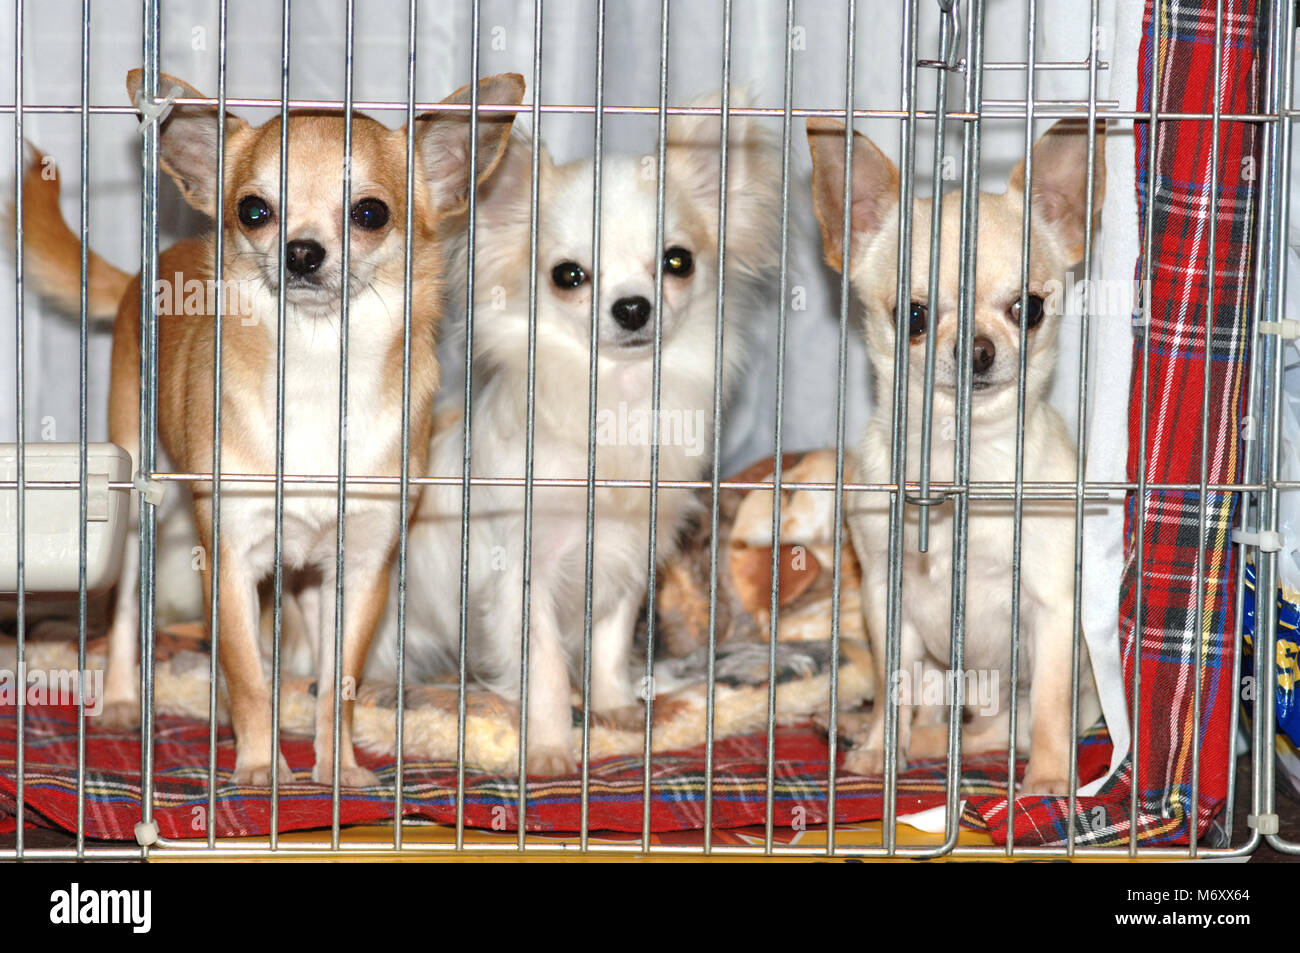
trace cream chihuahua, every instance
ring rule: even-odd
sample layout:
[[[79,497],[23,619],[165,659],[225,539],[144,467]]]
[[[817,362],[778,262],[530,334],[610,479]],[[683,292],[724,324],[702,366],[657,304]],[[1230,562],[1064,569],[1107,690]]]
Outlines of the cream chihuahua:
[[[877,410],[862,441],[856,476],[866,483],[889,482],[896,329],[910,338],[906,479],[919,478],[931,200],[916,200],[912,212],[911,300],[896,302],[899,171],[867,138],[854,133],[850,252],[842,250],[845,126],[832,120],[809,119],[808,136],[813,162],[813,194],[829,264],[844,269],[865,312],[865,340],[874,375]],[[1045,398],[1055,363],[1061,294],[1050,291],[1083,256],[1086,216],[1087,122],[1063,121],[1052,127],[1034,146],[1028,279],[1024,442],[1025,481],[1074,481],[1077,453],[1063,420]],[[1024,503],[1017,750],[1030,752],[1022,788],[1035,793],[1066,793],[1068,785],[1072,631],[1074,503],[1029,499]],[[1015,475],[1024,165],[1014,171],[1005,195],[980,193],[973,339],[970,480],[1011,482]],[[899,701],[899,761],[942,756],[947,749],[946,705],[924,703],[915,673],[947,670],[950,647],[952,513],[948,506],[932,507],[929,552],[917,552],[917,507],[906,508],[899,677],[891,687]],[[969,671],[1000,674],[996,699],[967,699],[964,754],[1007,747],[1009,730],[1013,514],[1009,499],[970,503],[965,664]],[[951,421],[955,413],[960,202],[942,203],[942,244],[934,329],[935,377],[931,475],[939,482],[953,479]],[[889,507],[886,494],[862,493],[849,504],[850,529],[863,571],[862,596],[868,631],[881,640],[886,631]],[[844,761],[854,773],[879,774],[884,764],[884,705],[879,703]],[[1100,713],[1087,653],[1081,658],[1080,727],[1088,727]],[[1104,176],[1100,134],[1095,161],[1094,209],[1100,209]],[[887,685],[882,645],[875,654],[880,685]]]
[[[350,209],[342,208],[345,121],[341,112],[295,111],[289,115],[287,209],[280,206],[280,119],[255,127],[225,115],[224,256],[222,470],[227,473],[275,473],[280,216],[285,215],[285,455],[287,472],[337,477],[343,227],[350,228],[347,474],[351,476],[399,474],[402,380],[406,134],[359,115],[353,119]],[[293,780],[287,764],[272,742],[270,690],[259,647],[258,583],[273,570],[273,488],[263,481],[222,487],[219,652],[237,741],[234,782],[264,787],[276,765],[282,781]],[[176,243],[158,256],[158,435],[171,462],[183,472],[210,472],[213,461],[213,294],[213,235]],[[442,246],[465,205],[469,187],[470,119],[465,110],[439,110],[417,118],[412,247],[411,467],[423,472],[438,378],[435,348],[445,262]],[[336,487],[288,483],[284,491],[283,554],[286,571],[312,573],[319,586],[302,592],[302,605],[318,613],[316,742],[313,780],[333,781],[334,590],[336,575]],[[347,491],[342,680],[354,686],[388,595],[390,555],[403,517],[394,486]],[[139,460],[140,283],[94,255],[90,259],[89,312],[99,317],[115,316],[109,412],[109,436]],[[58,213],[58,182],[46,180],[35,162],[25,176],[26,256],[39,287],[64,305],[75,305],[80,247]],[[212,106],[176,105],[161,126],[159,160],[192,208],[215,214],[218,113]],[[131,724],[140,714],[134,674],[138,641],[137,550],[130,540],[110,637],[107,724]],[[479,116],[476,177],[483,179],[496,165],[509,138],[513,114],[493,111]],[[339,783],[350,787],[374,784],[377,778],[355,761],[351,737],[352,692],[345,688],[341,705]],[[480,81],[482,103],[519,104],[523,79],[507,74]],[[195,485],[194,515],[201,544],[211,552],[212,487]],[[165,75],[160,82],[164,97],[204,98],[192,87]],[[140,105],[141,71],[135,70],[126,83],[133,101]],[[443,102],[465,104],[471,100],[466,86]],[[204,596],[212,593],[212,572],[203,563]]]
[[[595,471],[597,479],[644,480],[650,475],[655,272],[663,264],[662,355],[659,478],[692,481],[706,473],[711,459],[718,245],[719,117],[689,114],[668,120],[664,244],[656,248],[656,174],[640,156],[612,155],[602,158],[601,243],[597,275],[591,250],[593,164],[589,159],[557,166],[543,149],[540,162],[535,401],[535,476],[585,479],[588,454],[588,383],[593,288],[599,280]],[[472,473],[484,477],[524,477],[528,401],[530,140],[516,132],[502,168],[485,188],[478,208],[472,414]],[[576,765],[570,688],[581,684],[584,631],[586,487],[535,487],[530,597],[527,771],[534,774],[571,774]],[[645,711],[629,668],[635,623],[648,586],[649,489],[601,487],[595,492],[592,597],[592,706],[595,715],[628,727],[640,727]],[[524,496],[521,487],[482,485],[472,488],[469,534],[468,671],[506,698],[520,699],[523,570]],[[771,275],[778,234],[779,153],[755,119],[732,117],[729,137],[723,392],[729,391],[746,352],[746,324],[756,320],[754,292]],[[414,677],[455,670],[458,655],[462,488],[430,485],[422,498],[410,535],[411,578],[431,581],[408,589],[408,660]],[[691,491],[665,488],[658,495],[656,558],[666,559],[696,498]],[[459,477],[464,473],[462,426],[458,423],[434,436],[429,465],[430,475]],[[392,677],[396,644],[395,608],[391,605],[366,671]]]

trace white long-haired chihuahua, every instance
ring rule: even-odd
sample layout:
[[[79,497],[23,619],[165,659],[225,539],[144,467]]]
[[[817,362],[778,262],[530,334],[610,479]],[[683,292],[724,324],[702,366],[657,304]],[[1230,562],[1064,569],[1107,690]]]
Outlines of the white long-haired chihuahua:
[[[588,460],[590,359],[593,286],[599,295],[595,472],[598,480],[645,480],[650,476],[656,265],[663,262],[659,479],[699,480],[711,463],[719,247],[720,116],[694,113],[670,117],[667,128],[663,246],[656,248],[657,175],[653,157],[607,154],[601,164],[601,234],[598,275],[593,274],[593,160],[556,165],[543,148],[540,157],[534,421],[535,478],[586,478]],[[531,139],[517,133],[495,178],[481,187],[477,215],[471,462],[474,477],[525,477],[528,401]],[[571,687],[580,683],[584,638],[587,487],[534,487],[529,620],[527,771],[531,774],[571,774],[576,768]],[[645,711],[630,669],[634,627],[647,590],[650,513],[649,488],[597,487],[594,505],[591,690],[593,714],[620,725],[640,726]],[[520,699],[525,494],[522,486],[474,485],[470,501],[467,666],[472,676],[507,699]],[[728,136],[723,392],[728,393],[747,352],[746,325],[756,320],[755,294],[773,274],[779,235],[779,149],[758,118],[731,115]],[[427,486],[410,529],[407,597],[407,672],[417,680],[455,670],[459,656],[462,486]],[[661,560],[673,554],[683,521],[698,504],[689,490],[662,488],[657,499],[656,555]],[[429,475],[462,477],[464,446],[460,423],[443,428],[430,447]],[[395,593],[366,668],[371,677],[393,677],[397,644]]]

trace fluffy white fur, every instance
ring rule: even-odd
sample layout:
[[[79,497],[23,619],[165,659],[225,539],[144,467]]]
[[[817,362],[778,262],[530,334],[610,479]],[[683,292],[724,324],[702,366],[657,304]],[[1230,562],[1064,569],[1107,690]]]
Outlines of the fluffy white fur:
[[[706,115],[669,118],[663,248],[656,248],[656,177],[653,163],[632,155],[605,155],[602,165],[596,475],[598,479],[648,479],[650,472],[649,420],[652,385],[652,317],[643,328],[627,329],[611,316],[613,303],[637,295],[653,302],[656,261],[667,248],[682,247],[693,253],[694,272],[687,277],[663,275],[661,408],[678,424],[689,421],[691,439],[666,426],[660,440],[659,475],[662,480],[698,480],[711,461],[718,241],[719,117]],[[472,412],[472,474],[484,477],[524,477],[527,415],[530,139],[516,131],[502,168],[481,191],[478,206]],[[592,274],[592,160],[556,165],[543,149],[540,158],[534,476],[586,479],[588,455],[591,283],[564,290],[551,281],[554,266],[571,260]],[[587,488],[534,488],[530,602],[527,770],[537,774],[571,773],[575,768],[570,690],[582,684]],[[640,723],[644,711],[628,666],[634,625],[648,585],[649,489],[598,488],[595,500],[592,594],[592,700],[594,712],[618,723]],[[521,698],[524,491],[521,487],[477,486],[472,489],[469,534],[468,667],[471,675],[509,699]],[[732,116],[729,141],[724,368],[724,393],[731,391],[746,352],[746,325],[756,319],[752,293],[772,274],[778,239],[779,153],[760,120]],[[407,603],[407,673],[415,680],[455,670],[458,661],[461,555],[461,486],[429,486],[411,527]],[[677,531],[696,503],[691,491],[662,489],[658,497],[657,556],[661,561],[675,551]],[[459,418],[433,437],[429,474],[462,477],[463,425]],[[393,677],[397,642],[395,590],[368,662],[367,674]]]

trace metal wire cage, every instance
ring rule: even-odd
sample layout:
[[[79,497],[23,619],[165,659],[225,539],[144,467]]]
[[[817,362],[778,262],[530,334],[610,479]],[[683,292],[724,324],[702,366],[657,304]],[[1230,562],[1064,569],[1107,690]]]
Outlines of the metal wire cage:
[[[842,101],[821,108],[796,108],[793,44],[786,43],[784,61],[767,64],[783,73],[782,101],[735,107],[728,98],[737,78],[732,69],[733,2],[724,0],[718,107],[684,107],[669,98],[670,19],[679,11],[669,0],[661,0],[659,37],[659,100],[655,103],[606,103],[606,4],[599,0],[592,41],[596,47],[592,105],[548,103],[536,91],[542,88],[542,43],[535,42],[528,86],[532,93],[520,114],[531,117],[531,130],[539,129],[543,114],[589,115],[594,123],[595,186],[591,201],[600,209],[605,116],[642,115],[658,119],[657,238],[663,247],[666,124],[669,117],[694,111],[716,115],[723,132],[719,159],[725,176],[727,122],[756,115],[781,131],[780,269],[775,277],[778,294],[767,317],[774,324],[775,400],[772,409],[774,480],[783,489],[805,490],[834,495],[831,699],[836,698],[842,546],[848,541],[843,515],[852,494],[882,494],[890,502],[890,626],[870,633],[889,673],[899,669],[904,524],[909,507],[917,510],[924,535],[931,506],[951,507],[953,520],[952,664],[960,672],[966,624],[966,529],[971,501],[999,500],[1015,508],[1016,587],[1019,579],[1021,516],[1026,500],[1053,499],[1074,502],[1075,538],[1067,548],[1076,568],[1073,594],[1073,687],[1077,699],[1070,736],[1075,750],[1083,725],[1077,724],[1078,660],[1083,646],[1085,505],[1129,494],[1131,520],[1145,526],[1152,492],[1179,491],[1196,497],[1198,538],[1205,540],[1214,520],[1207,501],[1214,493],[1236,499],[1237,522],[1230,546],[1236,548],[1233,626],[1227,634],[1215,629],[1214,609],[1207,605],[1207,547],[1197,547],[1190,591],[1197,594],[1191,800],[1200,790],[1201,691],[1206,652],[1228,642],[1233,686],[1241,684],[1243,597],[1247,562],[1256,567],[1258,592],[1275,592],[1280,493],[1300,487],[1283,479],[1281,415],[1276,410],[1283,396],[1288,185],[1291,155],[1293,4],[1278,1],[1268,10],[1218,0],[1213,4],[1215,77],[1222,74],[1225,30],[1248,13],[1259,22],[1266,56],[1260,109],[1244,115],[1226,112],[1218,84],[1211,114],[1161,113],[1158,108],[1122,109],[1119,100],[1098,98],[1098,77],[1115,66],[1099,57],[1095,41],[1082,61],[1039,60],[1035,32],[1041,29],[1036,0],[1028,0],[1024,60],[985,61],[985,34],[992,28],[983,0],[939,0],[939,47],[920,49],[918,19],[925,0],[909,0],[903,16],[903,42],[898,55],[902,100],[895,109],[863,108],[855,101],[855,65],[865,52],[859,48],[861,5],[844,0],[846,81]],[[848,379],[855,310],[847,267],[838,282],[838,349],[835,357],[835,481],[826,483],[783,482],[785,376],[791,281],[791,243],[804,240],[791,228],[792,206],[807,200],[790,170],[801,121],[811,116],[890,123],[897,131],[901,159],[900,208],[911,209],[919,166],[927,158],[917,144],[918,131],[933,135],[933,179],[939,191],[948,128],[960,128],[959,189],[942,199],[960,206],[959,367],[970,365],[982,135],[988,124],[1013,123],[1023,127],[1027,158],[1034,143],[1034,121],[1086,116],[1091,129],[1088,149],[1088,182],[1095,164],[1097,120],[1153,130],[1163,123],[1197,123],[1210,143],[1212,178],[1218,179],[1221,131],[1227,124],[1249,124],[1259,130],[1260,174],[1253,180],[1259,212],[1251,239],[1254,295],[1248,319],[1252,344],[1246,366],[1249,415],[1259,414],[1260,425],[1242,444],[1243,459],[1236,478],[1223,484],[1211,480],[1211,361],[1203,360],[1199,482],[1163,483],[1149,479],[1146,458],[1152,335],[1140,335],[1132,374],[1142,417],[1135,479],[1088,480],[1083,452],[1073,482],[1043,482],[1024,479],[1022,444],[1013,482],[980,484],[970,479],[971,381],[967,370],[957,392],[964,395],[955,418],[954,477],[951,481],[931,479],[931,395],[934,388],[933,341],[927,342],[920,480],[907,480],[900,448],[906,445],[907,409],[893,406],[894,458],[890,483],[855,483],[846,471],[846,447],[856,438],[849,428]],[[87,647],[86,520],[90,492],[88,458],[88,382],[93,378],[86,306],[89,182],[91,176],[88,142],[92,114],[135,115],[132,108],[91,106],[90,57],[94,39],[89,0],[82,0],[80,104],[29,103],[24,97],[24,0],[15,0],[15,101],[0,108],[15,115],[15,474],[0,490],[12,494],[17,539],[24,539],[26,498],[33,489],[78,490],[81,561],[78,593],[78,664],[84,671]],[[140,582],[142,809],[135,848],[89,843],[84,830],[87,771],[85,761],[87,719],[78,719],[77,837],[74,848],[31,848],[24,843],[28,755],[23,744],[26,703],[20,691],[15,706],[16,758],[11,768],[14,783],[15,845],[0,850],[3,858],[304,857],[387,853],[428,856],[471,851],[540,852],[557,850],[555,842],[529,836],[527,785],[518,785],[518,837],[487,843],[469,843],[464,835],[466,669],[459,672],[461,762],[457,766],[457,820],[454,835],[438,842],[412,836],[411,822],[396,822],[386,839],[346,837],[342,823],[337,769],[332,794],[332,825],[328,836],[286,839],[279,834],[280,781],[271,772],[271,833],[265,838],[219,839],[210,825],[203,840],[159,838],[154,820],[156,507],[144,489],[178,483],[213,485],[214,511],[219,514],[221,493],[236,484],[275,491],[278,557],[273,585],[274,625],[278,639],[282,609],[280,542],[285,486],[316,484],[336,489],[340,567],[346,545],[342,517],[351,491],[359,486],[398,485],[403,511],[418,488],[435,485],[461,487],[463,528],[472,519],[470,485],[507,485],[522,482],[506,475],[473,477],[419,474],[410,470],[411,245],[407,227],[402,471],[399,478],[347,474],[345,405],[340,406],[338,475],[318,475],[295,471],[294,461],[284,459],[286,417],[283,385],[278,394],[278,463],[274,473],[228,473],[221,469],[221,414],[214,415],[215,475],[161,470],[157,454],[157,315],[146,295],[141,312],[141,452],[134,481],[111,481],[109,490],[140,495]],[[1005,847],[959,843],[962,791],[960,693],[952,700],[942,837],[921,846],[900,842],[897,699],[877,698],[888,710],[883,805],[878,842],[836,835],[837,705],[829,703],[829,763],[824,843],[782,845],[774,800],[776,678],[769,678],[764,833],[751,846],[716,845],[712,828],[713,771],[704,777],[704,828],[698,843],[688,845],[653,844],[647,804],[640,838],[616,843],[593,837],[588,824],[590,679],[583,685],[582,829],[572,847],[613,857],[632,853],[931,858],[940,856],[1226,857],[1254,852],[1265,839],[1278,851],[1300,852],[1276,834],[1275,711],[1263,704],[1250,725],[1250,832],[1233,834],[1232,815],[1240,706],[1233,701],[1230,717],[1226,811],[1214,843],[1206,847],[1197,824],[1190,824],[1185,845],[1153,846],[1140,838],[1138,782],[1133,779],[1126,844],[1076,843],[1086,826],[1066,823],[1062,845],[1019,846],[1008,836]],[[82,242],[79,375],[79,479],[75,481],[28,480],[23,442],[29,439],[25,418],[23,208],[24,118],[37,112],[80,116],[82,147],[80,156],[80,237]],[[708,491],[715,542],[711,554],[710,650],[715,648],[718,494],[765,485],[725,478],[720,439],[725,398],[721,387],[723,289],[720,280],[714,400],[710,409],[714,434],[708,477],[695,481],[662,481],[653,450],[649,473],[635,482],[596,479],[594,443],[586,461],[575,459],[572,479],[536,477],[532,471],[532,428],[528,437],[529,469],[523,481],[525,630],[527,634],[527,588],[533,552],[532,497],[536,486],[584,486],[591,500],[597,487],[620,484],[649,490],[652,515],[662,488]],[[217,0],[219,61],[217,96],[211,100],[170,101],[277,110],[284,121],[293,107],[344,109],[350,125],[353,111],[393,111],[413,119],[437,104],[416,101],[417,0],[409,0],[405,37],[405,101],[358,102],[353,95],[354,0],[348,0],[344,17],[347,78],[342,102],[295,100],[289,95],[291,2],[280,7],[280,98],[234,99],[226,95],[227,0]],[[140,210],[142,287],[154,287],[159,267],[159,124],[141,124],[142,188]],[[170,102],[159,92],[161,0],[142,0],[144,103],[159,108]],[[1254,631],[1257,684],[1272,686],[1277,682],[1278,607],[1270,598],[1260,602]],[[1078,385],[1075,397],[1081,438],[1096,394],[1090,393],[1089,337],[1095,333],[1095,313],[1084,307],[1078,337]],[[475,387],[472,360],[476,189],[471,185],[468,242],[470,302],[465,311],[464,392],[467,407]],[[1088,95],[1077,100],[1039,98],[1035,81],[1042,71],[1073,73],[1086,78]],[[1160,227],[1155,201],[1146,202],[1139,287],[1150,289],[1154,248]],[[538,175],[532,167],[530,333],[535,335],[538,266]],[[403,693],[397,692],[396,782],[388,792],[395,818],[403,818],[405,765],[402,753]],[[22,668],[27,650],[24,554],[18,546],[16,600],[17,663]],[[983,93],[986,74],[1023,76],[1024,96],[992,100]],[[779,546],[773,546],[769,671],[775,672],[780,577]],[[213,713],[207,767],[209,817],[217,816],[217,717]],[[584,646],[590,652],[593,524],[590,512],[585,526],[587,599]],[[478,51],[483,38],[480,2],[469,3],[472,76],[480,76]],[[399,593],[409,582],[407,525],[402,524],[393,569]],[[1153,55],[1143,66],[1152,104],[1171,80]],[[1030,203],[1026,202],[1021,241],[1023,311],[1029,291]],[[1142,632],[1144,614],[1143,572],[1137,572],[1130,616]],[[1140,664],[1131,666],[1129,712],[1143,712]],[[214,406],[221,407],[221,319],[216,320],[212,347],[217,355]],[[347,394],[348,325],[344,293],[340,392]],[[1147,132],[1146,182],[1157,179],[1156,134]],[[899,395],[907,391],[906,335],[898,335]],[[540,38],[545,16],[564,4],[533,3],[534,36]],[[1017,809],[1013,754],[1007,783],[1008,831]],[[1150,542],[1144,532],[1134,534],[1131,562],[1142,567]],[[901,255],[897,279],[899,301],[911,286],[911,262]],[[1013,588],[1012,657],[1019,657],[1019,588]],[[1162,17],[1151,16],[1149,40],[1159,50],[1168,29]],[[649,800],[653,759],[646,724],[643,791]],[[1093,215],[1089,215],[1083,275],[1093,274]],[[797,30],[800,4],[786,0],[785,37]],[[655,593],[656,534],[649,532],[648,586]],[[1134,745],[1156,728],[1130,715],[1130,733]],[[707,749],[712,756],[714,674],[710,668]],[[845,198],[842,247],[851,247],[852,210]],[[781,493],[773,494],[773,538],[781,536]],[[1206,313],[1213,313],[1217,270],[1209,269]],[[1101,0],[1091,0],[1091,36],[1099,36]],[[911,216],[900,220],[900,247],[911,247]],[[596,429],[595,373],[591,374],[589,433]],[[853,181],[853,148],[845,148],[846,197]],[[662,310],[662,265],[655,276],[654,314]],[[468,601],[468,562],[463,562],[457,598]],[[728,192],[722,188],[717,209],[709,211],[725,224]],[[215,713],[218,667],[213,651],[210,710]],[[218,598],[210,600],[207,620],[214,631],[221,611]],[[937,95],[930,109],[917,89],[933,81]],[[342,671],[342,634],[334,633],[335,673]],[[1079,817],[1078,794],[1065,799],[1065,818]],[[931,217],[930,248],[940,243],[940,216]],[[219,558],[220,518],[213,519],[213,563]],[[1142,329],[1149,300],[1136,301],[1135,325]],[[937,301],[937,267],[931,266],[928,301]],[[219,289],[224,265],[218,239],[214,281]],[[473,125],[490,109],[475,102],[468,106]],[[345,598],[341,572],[334,596],[338,617]],[[1026,411],[1023,361],[1020,368],[1019,415]],[[592,240],[599,276],[600,213]],[[1208,260],[1214,261],[1217,227],[1208,231]],[[407,152],[407,209],[415,168]],[[1071,758],[1070,791],[1078,790],[1077,763]],[[657,369],[662,350],[657,317],[654,345]],[[278,659],[271,673],[277,699],[281,677]],[[1218,192],[1210,194],[1211,221],[1217,222]],[[465,415],[464,443],[469,446],[474,421]],[[1211,349],[1212,321],[1204,327],[1205,349]],[[727,254],[725,239],[719,244],[719,272]],[[462,560],[468,557],[468,529],[463,529]],[[461,610],[461,645],[465,646],[466,611]],[[520,710],[520,736],[526,735],[525,705]],[[653,658],[647,654],[645,676],[653,677]],[[1087,187],[1090,213],[1095,205],[1092,186]],[[596,357],[594,312],[591,363]],[[272,717],[279,737],[279,706]]]

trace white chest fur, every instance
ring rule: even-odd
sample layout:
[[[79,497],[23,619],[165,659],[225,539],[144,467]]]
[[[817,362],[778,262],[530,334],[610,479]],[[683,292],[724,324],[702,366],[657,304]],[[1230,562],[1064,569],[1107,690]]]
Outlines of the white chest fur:
[[[394,448],[400,445],[400,408],[393,399],[394,389],[385,372],[391,342],[390,311],[374,296],[354,301],[349,316],[347,407],[340,430],[340,338],[338,314],[319,316],[286,315],[284,355],[284,472],[290,476],[337,477],[341,431],[346,439],[346,476],[396,475]],[[323,564],[334,559],[338,513],[337,483],[286,482],[284,493],[284,557],[290,567]],[[272,356],[255,397],[260,426],[251,426],[236,434],[223,451],[223,471],[274,474],[276,467],[277,367]],[[223,530],[238,538],[244,551],[259,565],[271,559],[274,527],[274,487],[273,483],[234,485],[223,498]],[[361,522],[352,517],[373,517],[379,525],[347,541],[348,548],[368,549],[397,533],[396,487],[349,487],[345,504],[349,528]],[[267,326],[270,355],[276,354],[274,316]]]
[[[1012,619],[1016,527],[1014,503],[1010,498],[970,502],[966,538],[966,666],[1006,668]],[[953,505],[931,507],[928,552],[918,552],[918,506],[904,507],[902,621],[915,632],[933,659],[947,660],[951,637],[951,593],[953,565]],[[1020,529],[1020,615],[1022,652],[1027,651],[1038,616],[1070,597],[1074,531],[1074,501],[1035,499],[1031,492],[1023,502]],[[874,608],[873,629],[882,627],[889,556],[889,495],[873,492],[849,503],[849,516],[854,545],[864,566],[864,597]],[[1039,405],[1027,416],[1024,441],[1025,481],[1073,481],[1076,455],[1058,415],[1047,405]],[[1015,428],[977,428],[972,433],[970,465],[972,483],[1012,483],[1015,475]],[[869,424],[859,460],[861,480],[874,483],[890,481],[890,438],[888,418],[878,416]],[[942,483],[953,479],[953,445],[935,425],[931,478]],[[919,477],[919,419],[909,429],[907,476],[910,481]]]

